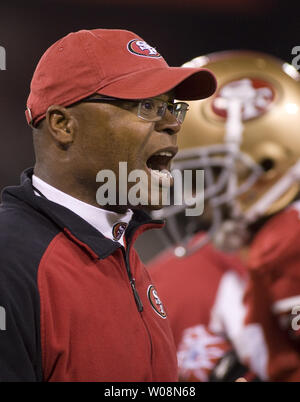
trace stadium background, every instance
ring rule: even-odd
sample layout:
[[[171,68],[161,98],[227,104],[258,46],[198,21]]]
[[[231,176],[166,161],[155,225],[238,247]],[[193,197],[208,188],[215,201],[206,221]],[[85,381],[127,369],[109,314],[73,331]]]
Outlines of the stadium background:
[[[30,128],[26,123],[24,113],[31,78],[36,64],[47,47],[67,33],[81,29],[104,28],[120,28],[135,31],[162,54],[170,65],[179,66],[186,61],[201,54],[230,49],[248,49],[264,51],[282,58],[289,63],[293,58],[291,51],[294,46],[300,46],[300,3],[294,2],[270,0],[47,0],[22,2],[2,0],[0,6],[0,45],[6,49],[6,70],[0,71],[0,121],[1,137],[0,160],[0,190],[5,186],[18,183],[20,174],[23,169],[33,165],[34,161]],[[144,246],[143,237],[138,246],[142,253],[142,257],[146,261],[156,252],[155,244]]]

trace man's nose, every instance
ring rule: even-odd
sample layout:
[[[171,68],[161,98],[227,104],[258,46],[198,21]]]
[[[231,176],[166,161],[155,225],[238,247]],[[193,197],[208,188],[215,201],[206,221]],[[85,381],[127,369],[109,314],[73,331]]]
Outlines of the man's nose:
[[[177,120],[175,116],[174,116],[168,109],[163,117],[163,118],[155,123],[155,127],[156,131],[163,132],[165,132],[170,135],[173,135],[179,132],[181,125]]]

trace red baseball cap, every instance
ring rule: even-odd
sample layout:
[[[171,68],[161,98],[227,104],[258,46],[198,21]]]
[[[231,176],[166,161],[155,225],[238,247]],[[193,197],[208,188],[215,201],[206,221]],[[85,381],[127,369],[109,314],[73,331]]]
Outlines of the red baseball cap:
[[[216,88],[216,81],[214,76],[208,69],[177,67],[170,67],[154,47],[148,45],[144,40],[134,33],[126,30],[100,29],[84,30],[69,34],[56,42],[44,53],[39,62],[33,75],[30,94],[27,101],[26,117],[29,124],[35,125],[45,117],[48,107],[54,104],[68,106],[95,93],[122,99],[140,99],[153,97],[174,89],[176,99],[183,100],[196,100],[211,96]]]

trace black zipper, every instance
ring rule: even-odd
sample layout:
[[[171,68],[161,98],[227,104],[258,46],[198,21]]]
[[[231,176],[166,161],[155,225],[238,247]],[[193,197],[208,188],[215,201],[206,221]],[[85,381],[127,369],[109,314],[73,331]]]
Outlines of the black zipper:
[[[126,252],[122,246],[122,251],[124,255],[125,259],[126,270],[127,272],[130,283],[133,293],[137,307],[139,312],[142,312],[143,310],[143,305],[135,285],[135,279],[132,275],[131,268],[130,270],[129,256],[129,252],[130,248],[128,244],[126,250]]]

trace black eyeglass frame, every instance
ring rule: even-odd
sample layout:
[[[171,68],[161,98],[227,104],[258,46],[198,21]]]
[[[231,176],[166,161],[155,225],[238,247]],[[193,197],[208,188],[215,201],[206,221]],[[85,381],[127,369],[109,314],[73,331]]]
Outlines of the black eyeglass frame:
[[[87,103],[97,103],[113,101],[126,102],[131,102],[139,104],[137,116],[142,119],[149,121],[158,121],[162,119],[165,114],[167,108],[176,119],[179,124],[182,124],[185,118],[186,113],[189,109],[189,104],[185,102],[169,102],[164,100],[157,97],[140,99],[123,99],[119,98],[109,97],[102,96],[101,98],[90,98],[92,97],[82,99],[78,103],[84,102]],[[162,114],[157,116],[157,120],[152,120],[142,116],[139,113],[140,106],[142,101],[151,100],[151,99],[158,100],[162,101],[166,106]],[[182,110],[180,108],[179,112],[183,112],[183,119],[177,119],[175,107],[178,105],[186,108]],[[171,110],[168,108],[171,107]]]

